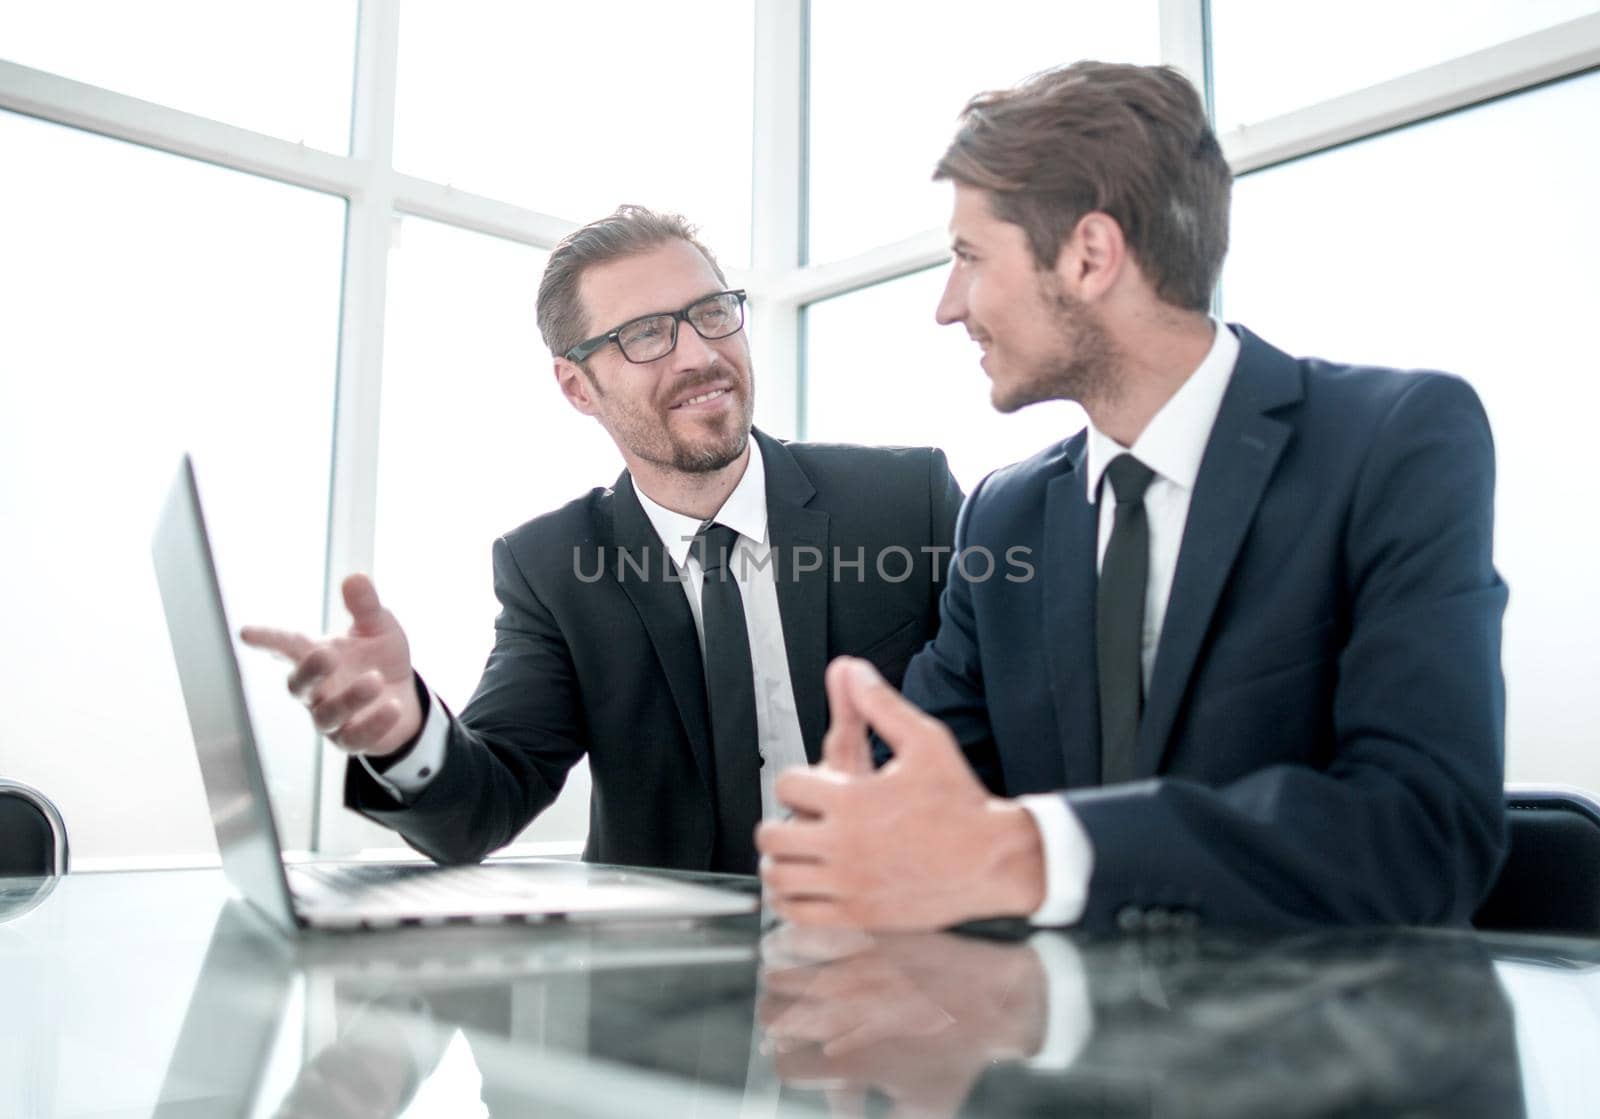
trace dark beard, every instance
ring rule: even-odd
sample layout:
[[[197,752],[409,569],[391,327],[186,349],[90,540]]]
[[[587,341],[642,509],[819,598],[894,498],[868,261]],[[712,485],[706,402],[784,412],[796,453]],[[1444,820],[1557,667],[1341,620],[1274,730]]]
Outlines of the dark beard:
[[[1031,377],[1013,386],[1007,394],[991,401],[998,412],[1008,414],[1034,403],[1062,399],[1084,404],[1113,398],[1116,388],[1117,351],[1107,332],[1084,303],[1063,292],[1049,275],[1040,278],[1041,292],[1052,308],[1055,325],[1062,343],[1061,354],[1035,371]]]
[[[661,460],[654,460],[657,465],[667,467],[679,473],[692,475],[713,473],[728,466],[740,458],[746,449],[753,418],[753,392],[747,392],[742,399],[740,413],[735,420],[737,427],[727,440],[710,444],[686,444],[670,438],[670,453]],[[714,373],[696,382],[682,386],[683,394],[688,395],[716,383],[719,377]]]

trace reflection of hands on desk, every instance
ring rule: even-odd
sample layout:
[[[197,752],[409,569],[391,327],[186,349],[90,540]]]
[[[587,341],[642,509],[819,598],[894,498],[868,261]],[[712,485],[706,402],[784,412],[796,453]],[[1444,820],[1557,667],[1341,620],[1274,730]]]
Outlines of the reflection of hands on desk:
[[[876,947],[885,937],[851,927],[804,926],[781,924],[764,935],[760,943],[759,950],[763,973],[767,974],[810,965],[817,965],[866,952]]]
[[[336,1039],[304,1064],[275,1115],[280,1119],[328,1119],[348,1117],[389,1119],[400,1114],[437,1063],[450,1033],[436,1025],[424,999],[414,997],[378,1000],[359,1008]]]
[[[779,1076],[789,1083],[884,1091],[906,1114],[947,1116],[959,1109],[980,1074],[991,1064],[1029,1059],[1045,1048],[1051,1028],[1052,979],[1040,954],[1028,943],[1006,943],[941,933],[870,936],[858,932],[780,927],[763,942],[763,989],[757,1014],[774,1053]],[[1088,1015],[1086,1001],[1074,1008],[1081,1021]]]
[[[893,957],[871,946],[814,964],[800,964],[762,971],[765,988],[758,1010],[770,1047],[781,1053],[818,1045],[823,1057],[839,1057],[884,1041],[899,1038],[925,1038],[949,1030],[957,1020]]]

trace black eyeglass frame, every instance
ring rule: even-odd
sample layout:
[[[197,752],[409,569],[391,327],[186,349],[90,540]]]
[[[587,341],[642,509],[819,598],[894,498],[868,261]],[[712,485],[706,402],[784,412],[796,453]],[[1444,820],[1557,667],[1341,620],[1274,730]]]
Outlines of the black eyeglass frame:
[[[731,289],[711,293],[698,299],[676,311],[651,313],[628,320],[607,333],[587,339],[577,344],[566,352],[565,359],[574,362],[581,362],[607,344],[615,342],[624,359],[635,364],[648,364],[675,351],[680,323],[687,322],[702,339],[709,341],[730,337],[743,329],[745,319],[744,310],[747,297],[746,289]],[[668,316],[672,322],[672,337],[668,347],[661,355],[639,362],[630,356],[620,342],[620,334],[635,323]],[[736,297],[739,314],[737,325],[726,333],[708,337],[689,317],[689,313],[706,302],[725,296]]]

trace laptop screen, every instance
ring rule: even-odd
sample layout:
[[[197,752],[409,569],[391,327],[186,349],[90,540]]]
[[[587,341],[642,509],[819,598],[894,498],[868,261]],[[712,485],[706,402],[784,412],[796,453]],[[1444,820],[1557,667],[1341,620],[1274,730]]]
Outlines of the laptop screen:
[[[282,865],[279,844],[240,673],[199,500],[192,462],[185,454],[171,486],[154,534],[153,555],[167,624],[225,874],[238,892],[287,930],[296,926]]]

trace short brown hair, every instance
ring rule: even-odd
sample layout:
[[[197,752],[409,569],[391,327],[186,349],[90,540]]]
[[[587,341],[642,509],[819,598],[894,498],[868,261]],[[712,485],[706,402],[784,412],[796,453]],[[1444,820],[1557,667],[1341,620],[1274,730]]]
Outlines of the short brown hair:
[[[993,215],[1024,229],[1039,268],[1050,269],[1082,216],[1097,210],[1119,222],[1129,249],[1163,301],[1194,311],[1207,311],[1226,252],[1232,176],[1197,91],[1177,69],[1084,61],[1038,73],[1012,89],[979,93],[962,111],[957,133],[933,175],[989,191]]]
[[[593,266],[639,253],[675,239],[688,242],[703,255],[723,287],[727,282],[713,254],[697,239],[697,230],[680,215],[656,212],[641,206],[624,204],[607,216],[587,224],[567,235],[554,248],[540,282],[536,302],[537,325],[546,345],[554,356],[561,357],[587,337],[587,317],[578,290],[583,273]]]

